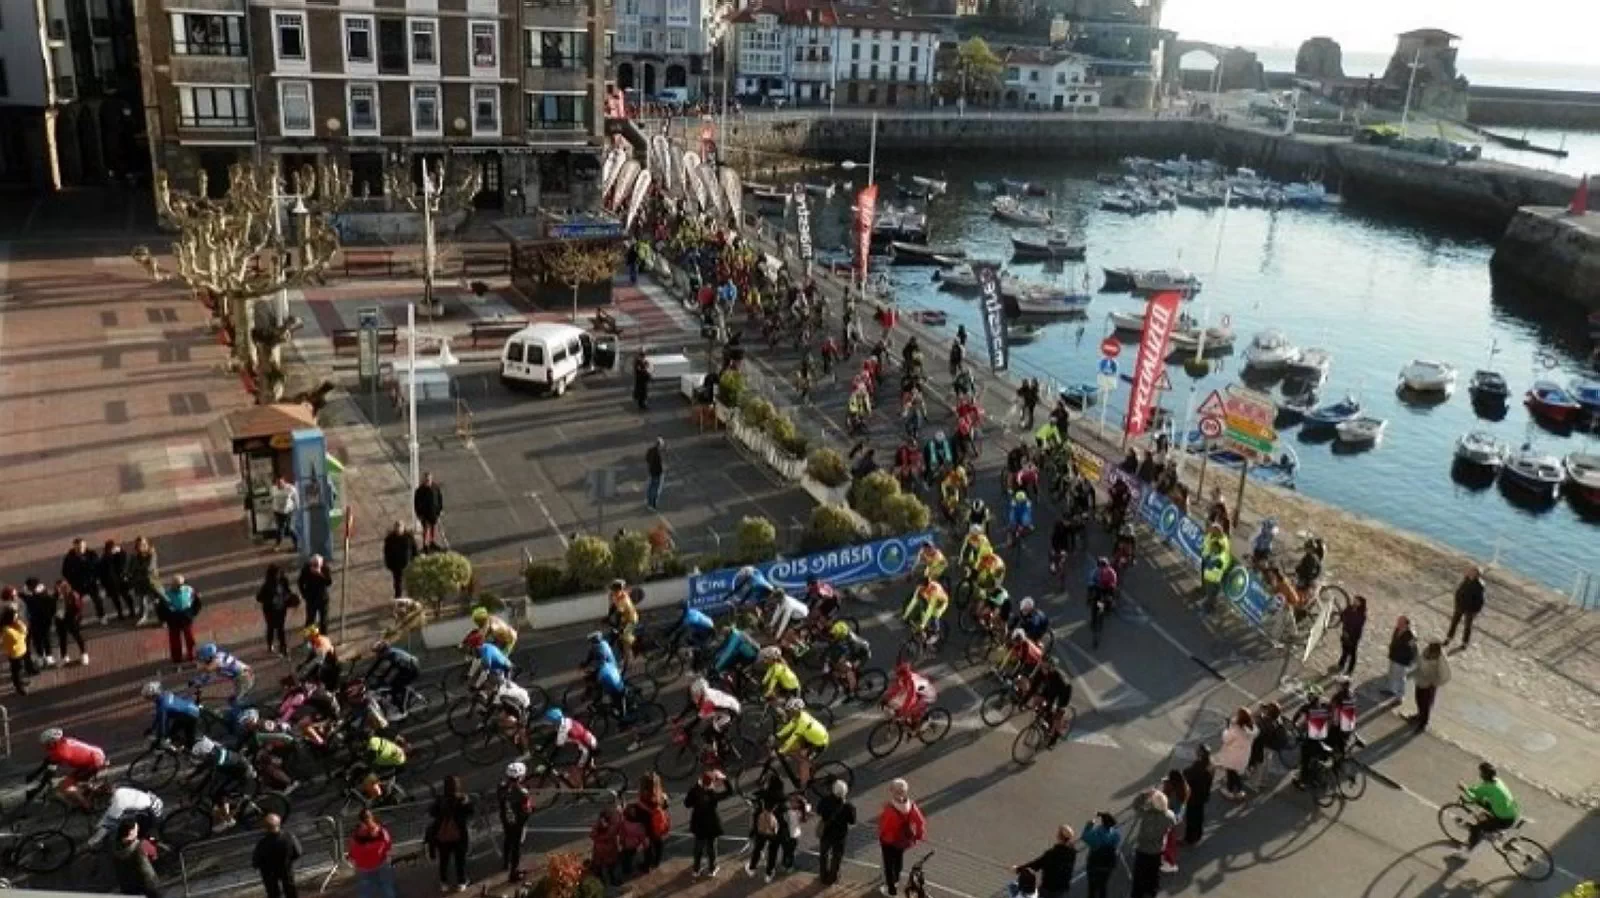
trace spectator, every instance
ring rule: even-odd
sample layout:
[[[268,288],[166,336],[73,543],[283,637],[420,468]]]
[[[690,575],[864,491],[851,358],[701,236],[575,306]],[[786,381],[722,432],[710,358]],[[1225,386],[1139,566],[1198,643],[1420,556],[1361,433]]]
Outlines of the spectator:
[[[632,390],[632,397],[638,409],[642,411],[648,409],[649,392],[653,374],[651,363],[642,350],[635,354],[632,366],[633,385]]]
[[[151,862],[154,846],[141,838],[139,824],[135,819],[124,819],[117,826],[117,842],[112,851],[113,867],[119,890],[122,894],[142,895],[146,898],[162,898],[159,882]]]
[[[102,591],[110,599],[119,621],[136,615],[135,606],[129,583],[129,557],[116,540],[108,538],[99,557],[97,573]]]
[[[1384,693],[1403,699],[1405,680],[1416,663],[1418,654],[1417,640],[1407,617],[1402,615],[1397,618],[1388,649],[1389,670],[1387,682]]]
[[[347,855],[356,872],[358,898],[396,898],[395,873],[390,859],[393,843],[391,833],[378,822],[370,809],[362,809],[359,813],[358,822],[347,842]]]
[[[635,802],[623,807],[620,795],[616,800],[617,815],[620,822],[620,835],[621,843],[620,872],[624,882],[636,873],[636,863],[640,858],[641,850],[646,849],[648,844],[649,820],[647,812]]]
[[[878,831],[885,881],[879,892],[887,897],[896,895],[906,851],[925,839],[926,833],[926,820],[919,806],[909,798],[909,785],[901,778],[890,783],[890,798],[880,813]]]
[[[96,621],[102,625],[105,621],[103,600],[100,593],[99,572],[99,558],[93,551],[88,549],[84,539],[76,538],[62,560],[61,576],[73,591],[93,602],[96,612]]]
[[[262,610],[268,651],[273,653],[275,645],[278,653],[287,657],[286,621],[288,610],[298,604],[300,600],[293,590],[286,575],[278,563],[268,563],[262,584],[258,591],[256,599]]]
[[[327,619],[332,581],[332,576],[322,555],[312,554],[298,575],[298,588],[304,604],[305,614],[303,626],[316,625],[321,632],[329,632]]]
[[[297,898],[294,868],[295,862],[302,856],[302,848],[296,836],[282,831],[282,820],[275,814],[268,814],[263,819],[263,834],[253,848],[251,864],[260,874],[267,898]]]
[[[1469,646],[1475,618],[1483,610],[1485,603],[1485,589],[1480,570],[1477,566],[1470,566],[1456,590],[1454,596],[1454,608],[1447,634],[1443,642],[1447,646],[1455,635],[1458,625],[1463,625],[1463,633],[1460,648],[1464,650]]]
[[[1074,846],[1076,836],[1071,826],[1062,825],[1058,828],[1055,843],[1034,859],[1016,867],[1019,877],[1025,873],[1037,873],[1039,898],[1065,898],[1070,888],[1078,853]]]
[[[636,802],[647,820],[647,844],[640,868],[641,873],[648,872],[661,864],[664,852],[664,839],[670,831],[671,823],[668,798],[659,775],[652,771],[641,776],[639,792]]]
[[[270,500],[275,523],[275,540],[274,549],[281,549],[282,540],[286,537],[291,541],[292,551],[298,551],[298,537],[293,526],[293,519],[298,509],[299,499],[296,486],[281,476],[276,478],[270,490]]]
[[[780,823],[779,814],[784,798],[784,784],[779,773],[772,771],[763,782],[759,792],[751,799],[752,809],[751,829],[749,836],[750,856],[745,868],[746,875],[756,876],[765,849],[768,859],[768,879],[769,883],[776,864]]]
[[[133,551],[128,560],[128,585],[131,598],[137,605],[139,616],[134,626],[143,626],[155,622],[159,615],[161,605],[160,574],[158,555],[153,545],[143,535],[135,538]]]
[[[1203,834],[1206,806],[1211,793],[1214,777],[1214,770],[1209,748],[1203,744],[1197,746],[1195,759],[1182,773],[1189,795],[1183,811],[1185,830],[1184,840],[1186,844],[1195,845],[1200,841]]]
[[[14,692],[19,696],[27,694],[26,682],[23,677],[24,672],[34,676],[38,672],[29,653],[29,631],[18,609],[14,607],[6,607],[0,614],[0,648],[3,648],[9,667]]]
[[[1248,768],[1257,732],[1253,717],[1248,709],[1241,707],[1237,711],[1222,735],[1222,746],[1217,758],[1217,765],[1225,771],[1225,787],[1223,794],[1231,800],[1239,800],[1244,797],[1243,774]]]
[[[1135,798],[1134,805],[1137,820],[1132,871],[1131,898],[1153,898],[1158,893],[1163,849],[1169,832],[1176,823],[1176,819],[1169,809],[1168,799],[1161,788],[1145,790]]]
[[[26,613],[29,644],[33,657],[46,667],[54,667],[55,658],[51,650],[51,641],[58,598],[54,592],[45,588],[37,578],[30,577],[25,581],[22,599]]]
[[[1188,785],[1181,771],[1174,769],[1169,771],[1162,783],[1162,791],[1166,795],[1168,808],[1175,820],[1183,816],[1190,796]],[[1161,872],[1171,873],[1177,871],[1177,831],[1175,827],[1169,827],[1166,832],[1162,853]]]
[[[1015,881],[1008,885],[1007,892],[1009,898],[1040,898],[1040,887],[1039,878],[1033,870],[1025,868],[1017,868]]]
[[[201,608],[201,601],[194,589],[187,584],[184,575],[173,575],[171,586],[165,592],[158,613],[168,632],[168,639],[171,661],[175,664],[194,661],[195,642],[193,624]]]
[[[1416,713],[1407,718],[1419,733],[1425,730],[1431,718],[1431,711],[1436,698],[1438,689],[1449,681],[1451,672],[1444,650],[1444,644],[1436,640],[1429,643],[1422,653],[1414,674],[1414,695],[1417,708]]]
[[[658,436],[651,447],[647,450],[645,458],[647,467],[648,481],[646,494],[647,506],[651,511],[657,511],[664,482],[664,439]]]
[[[431,473],[424,473],[420,484],[414,492],[413,503],[414,512],[421,526],[422,549],[426,550],[437,546],[439,521],[442,515],[443,505],[442,491]]]
[[[856,807],[848,800],[849,786],[843,779],[836,779],[831,785],[829,794],[822,798],[818,805],[819,867],[820,878],[823,885],[832,885],[838,881],[844,851],[850,830],[857,821]]]
[[[689,828],[694,841],[691,872],[693,876],[715,877],[720,869],[718,862],[718,841],[724,830],[718,807],[719,803],[733,793],[732,786],[720,771],[712,770],[704,773],[686,795],[685,805],[690,811]]]
[[[1356,595],[1348,606],[1340,612],[1339,618],[1341,631],[1340,635],[1341,653],[1334,669],[1348,676],[1353,674],[1357,658],[1357,651],[1363,634],[1367,616],[1367,601],[1364,596]]]
[[[417,553],[417,548],[415,540],[402,521],[396,520],[390,532],[385,537],[383,545],[383,557],[385,566],[392,578],[394,598],[400,598],[404,595],[403,578],[405,570]]]
[[[441,886],[457,892],[465,891],[467,887],[466,862],[469,850],[470,822],[473,811],[472,799],[463,791],[460,777],[453,775],[446,777],[443,784],[443,792],[433,803],[429,811],[430,821],[426,835],[426,843],[438,857]],[[449,872],[453,862],[456,877],[450,877]]]
[[[85,607],[83,595],[64,579],[56,584],[57,599],[54,626],[63,666],[69,664],[68,653],[69,638],[75,642],[80,654],[79,663],[86,666],[90,663],[82,630],[82,624]]]
[[[789,796],[786,807],[780,817],[780,829],[778,835],[778,845],[782,850],[782,861],[785,873],[793,872],[795,862],[795,855],[802,832],[802,826],[813,810],[802,794],[796,793]],[[770,850],[769,852],[768,875],[769,882],[774,872]]]
[[[520,863],[525,828],[534,808],[533,794],[526,781],[527,769],[522,762],[512,762],[506,769],[505,776],[497,788],[497,802],[502,829],[502,860],[509,882],[520,882],[524,876]]]
[[[1114,816],[1107,811],[1099,811],[1085,828],[1083,835],[1083,842],[1088,852],[1085,869],[1088,893],[1088,898],[1107,898],[1109,879],[1117,866],[1122,837]]]
[[[590,830],[591,846],[590,871],[607,886],[619,886],[623,881],[620,868],[622,828],[622,821],[616,807],[604,808]]]

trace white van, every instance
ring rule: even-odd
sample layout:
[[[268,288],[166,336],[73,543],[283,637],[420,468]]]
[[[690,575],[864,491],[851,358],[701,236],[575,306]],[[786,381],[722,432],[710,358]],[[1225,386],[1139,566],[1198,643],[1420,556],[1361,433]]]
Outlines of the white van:
[[[526,387],[538,392],[548,392],[560,397],[581,373],[592,370],[595,350],[594,339],[589,333],[571,325],[542,321],[523,328],[509,338],[503,348],[501,359],[501,382],[510,387]]]

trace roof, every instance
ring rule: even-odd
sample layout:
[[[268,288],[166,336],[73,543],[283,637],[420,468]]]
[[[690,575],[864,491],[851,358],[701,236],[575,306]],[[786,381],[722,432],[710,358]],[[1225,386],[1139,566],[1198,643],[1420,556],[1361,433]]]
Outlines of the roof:
[[[1067,61],[1076,59],[1078,54],[1039,47],[1008,48],[1002,55],[1003,64],[1012,65],[1027,65],[1053,67]],[[1088,60],[1079,60],[1086,64]]]
[[[310,405],[282,403],[269,405],[257,405],[237,410],[225,416],[224,423],[233,441],[264,438],[316,426],[315,414]]]
[[[562,338],[581,335],[584,331],[576,326],[560,322],[535,322],[511,335],[510,339],[555,338]]]
[[[933,21],[884,9],[870,8],[846,8],[825,0],[765,0],[742,10],[730,17],[728,21],[735,24],[751,24],[760,15],[774,15],[784,25],[863,28],[886,30],[937,32],[942,28]]]
[[[1459,36],[1444,30],[1435,28],[1421,28],[1399,34],[1399,38],[1412,38],[1458,40]]]
[[[928,19],[902,14],[891,10],[875,8],[866,9],[848,8],[837,10],[838,24],[842,27],[938,32],[943,29],[940,25]]]

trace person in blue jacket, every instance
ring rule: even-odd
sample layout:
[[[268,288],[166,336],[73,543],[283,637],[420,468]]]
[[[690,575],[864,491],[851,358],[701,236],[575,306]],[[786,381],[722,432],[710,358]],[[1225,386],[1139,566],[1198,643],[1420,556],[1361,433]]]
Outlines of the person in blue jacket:
[[[490,675],[498,673],[510,679],[514,667],[510,659],[498,646],[484,641],[477,649],[473,664],[471,679],[474,689],[480,688]]]
[[[195,742],[201,707],[195,702],[164,690],[159,682],[152,681],[145,684],[141,691],[142,697],[155,703],[155,716],[150,733],[157,742],[170,741],[183,748],[189,747]]]
[[[1021,629],[1029,639],[1038,643],[1050,629],[1050,624],[1047,616],[1042,609],[1037,608],[1034,599],[1026,596],[1019,604],[1017,613],[1009,624],[1007,629]]]
[[[1011,528],[1020,528],[1026,531],[1030,531],[1034,528],[1033,509],[1032,504],[1025,492],[1017,491],[1013,496],[1008,509],[1008,523]]]
[[[681,604],[682,613],[665,634],[664,638],[669,647],[669,651],[675,653],[685,640],[698,653],[708,646],[715,633],[715,622],[705,613],[691,606],[689,600],[684,600]]]
[[[732,588],[727,599],[736,607],[748,604],[761,604],[774,592],[774,586],[762,573],[750,566],[745,566],[735,574]]]
[[[592,673],[607,664],[616,665],[615,651],[603,633],[595,630],[588,635],[589,647],[584,660],[580,665],[580,669]]]
[[[718,651],[713,666],[713,673],[732,672],[748,666],[754,662],[759,655],[760,645],[736,627],[730,629]]]

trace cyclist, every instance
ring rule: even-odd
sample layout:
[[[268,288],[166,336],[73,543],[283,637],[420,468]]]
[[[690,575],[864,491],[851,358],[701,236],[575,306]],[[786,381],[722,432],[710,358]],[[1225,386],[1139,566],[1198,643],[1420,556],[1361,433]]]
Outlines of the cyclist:
[[[668,655],[675,654],[685,640],[694,652],[695,668],[699,670],[702,652],[709,647],[715,636],[715,625],[713,619],[702,611],[692,607],[689,600],[685,598],[680,605],[681,614],[664,635],[664,641],[668,647]]]
[[[854,697],[859,669],[871,656],[871,645],[867,640],[852,631],[845,622],[836,622],[828,630],[829,641],[823,659],[822,671],[829,674],[836,669],[841,672],[849,696]]]
[[[596,672],[595,681],[600,693],[600,701],[608,705],[619,723],[625,721],[629,712],[627,701],[627,689],[621,669],[616,663],[602,665]]]
[[[555,750],[569,744],[574,745],[579,753],[579,759],[574,768],[587,768],[591,762],[599,741],[580,721],[566,715],[560,708],[549,708],[544,715],[544,720],[553,725],[554,730],[544,752],[545,756],[552,756]]]
[[[960,552],[960,560],[963,567],[969,571],[976,567],[978,561],[984,556],[992,552],[992,546],[986,534],[982,524],[972,523],[969,527],[968,533],[963,541]]]
[[[1052,528],[1050,539],[1050,550],[1051,554],[1050,573],[1056,573],[1064,562],[1065,557],[1073,550],[1076,542],[1076,535],[1071,524],[1065,515],[1057,519]]]
[[[761,647],[746,634],[736,627],[730,627],[722,644],[719,648],[712,667],[712,673],[732,673],[747,667],[757,659]]]
[[[521,749],[526,747],[525,731],[531,704],[531,697],[528,690],[502,674],[492,674],[488,682],[492,697],[490,705],[498,716],[502,731],[509,735],[514,745]]]
[[[696,677],[689,686],[689,703],[677,719],[679,723],[691,715],[695,717],[684,729],[685,737],[692,737],[695,727],[703,721],[707,723],[706,742],[722,756],[726,748],[724,737],[729,727],[737,721],[742,712],[742,705],[737,698],[723,691],[711,687],[704,677]]]
[[[980,532],[986,536],[988,528],[992,520],[992,511],[981,498],[974,497],[968,506],[968,527],[978,527]]]
[[[382,798],[387,790],[387,784],[391,784],[403,772],[408,759],[406,749],[403,743],[372,734],[366,740],[364,753],[351,772],[361,778],[361,790],[370,802]]]
[[[391,606],[391,622],[385,629],[381,637],[384,641],[393,642],[401,640],[411,633],[420,631],[426,620],[426,610],[421,603],[413,599],[401,597],[394,600]]]
[[[809,782],[812,763],[829,745],[829,734],[826,728],[814,717],[806,711],[804,702],[798,698],[791,698],[781,707],[787,721],[776,733],[778,755],[794,757],[796,761],[796,787],[804,790]]]
[[[908,601],[902,616],[911,628],[914,634],[925,634],[930,644],[936,644],[942,633],[942,618],[949,603],[948,594],[936,579],[925,574],[921,584]]]
[[[750,566],[746,566],[736,572],[728,599],[736,608],[749,604],[761,604],[775,591],[772,583],[760,572]]]
[[[1042,642],[1045,635],[1050,632],[1050,622],[1043,610],[1038,608],[1033,598],[1025,597],[1019,604],[1015,617],[1007,623],[1012,630],[1021,630],[1032,642]]]
[[[783,644],[785,635],[791,624],[803,624],[810,612],[805,603],[788,595],[783,589],[777,589],[770,598],[773,606],[767,624],[768,630],[772,632],[773,638]],[[791,634],[790,642],[794,638]]]
[[[1097,502],[1097,495],[1092,483],[1087,477],[1076,479],[1073,486],[1070,504],[1073,516],[1083,515],[1093,517]]]
[[[415,656],[394,646],[383,640],[379,640],[372,645],[373,661],[364,679],[374,686],[386,689],[398,717],[403,717],[407,705],[406,690],[420,676],[420,664]]]
[[[375,694],[368,689],[364,681],[354,680],[345,685],[341,692],[344,706],[348,709],[343,724],[345,729],[358,733],[381,733],[389,730],[390,722]]]
[[[475,631],[467,636],[467,644],[473,651],[473,658],[470,663],[468,679],[472,689],[476,691],[481,688],[489,676],[497,674],[511,675],[514,668],[510,658],[497,645],[482,640],[482,635]]]
[[[937,697],[937,692],[931,681],[925,676],[914,671],[909,663],[901,661],[895,665],[893,681],[880,702],[881,706],[902,722],[913,727],[920,726],[923,717]]]
[[[1298,730],[1301,748],[1301,764],[1294,781],[1297,788],[1306,789],[1310,783],[1313,768],[1329,754],[1328,742],[1333,715],[1332,709],[1323,696],[1321,686],[1313,684],[1305,688],[1306,702],[1291,718],[1292,725]]]
[[[485,642],[495,644],[509,656],[513,651],[518,637],[517,629],[497,616],[491,614],[485,607],[476,607],[471,614],[471,619],[475,628],[482,636]]]
[[[1258,531],[1252,543],[1252,562],[1259,568],[1270,562],[1274,546],[1274,542],[1279,530],[1276,520],[1269,517],[1260,522]]]
[[[977,614],[981,623],[992,632],[999,630],[1012,618],[1014,611],[1008,591],[1001,586],[984,594],[983,599],[979,606]]]
[[[760,651],[759,658],[765,669],[761,684],[763,695],[766,700],[783,699],[799,696],[800,684],[798,677],[785,661],[781,650],[775,646],[768,646]]]
[[[1050,738],[1046,748],[1053,747],[1059,739],[1065,723],[1065,709],[1070,705],[1073,689],[1065,670],[1048,657],[1044,657],[1029,681],[1028,688],[1020,703],[1025,706],[1037,698],[1036,712],[1050,721]]]
[[[943,583],[948,566],[948,562],[945,555],[932,538],[927,538],[922,542],[915,560],[914,571],[922,577],[931,579]]]
[[[1520,806],[1507,786],[1499,778],[1495,767],[1487,762],[1480,762],[1478,769],[1480,780],[1477,784],[1469,787],[1464,783],[1458,783],[1464,798],[1480,811],[1478,820],[1469,826],[1468,840],[1464,850],[1470,851],[1480,842],[1485,834],[1505,830],[1515,825],[1520,817]]]
[[[1125,570],[1132,564],[1136,556],[1137,546],[1137,538],[1133,523],[1124,523],[1121,528],[1114,544],[1112,555],[1114,566],[1118,572]]]
[[[297,671],[302,678],[314,678],[320,680],[328,689],[337,689],[342,679],[341,664],[335,645],[316,625],[305,627],[302,633],[308,656]]]
[[[1020,629],[1013,629],[1010,634],[1005,655],[1001,662],[1000,669],[1006,673],[1022,677],[1030,677],[1044,658],[1043,648],[1036,642],[1028,638],[1026,633]]]
[[[209,800],[215,830],[225,830],[235,824],[232,799],[235,794],[248,794],[255,777],[254,767],[248,758],[237,751],[230,750],[202,735],[189,750],[196,764],[195,772],[189,776],[189,783],[197,785],[204,783],[204,795]]]
[[[992,549],[979,558],[975,567],[976,574],[975,583],[979,590],[989,592],[999,588],[1003,583],[1006,572],[1006,564],[999,554]]]
[[[110,802],[95,831],[90,837],[87,844],[91,847],[97,847],[107,836],[112,834],[124,817],[134,815],[138,822],[140,832],[154,833],[156,821],[161,817],[164,807],[162,800],[153,793],[127,786],[120,786],[113,791]]]
[[[200,714],[200,706],[194,701],[163,690],[160,682],[150,681],[141,688],[141,696],[155,704],[155,715],[150,733],[158,743],[171,740],[183,748],[188,748],[195,741]]]
[[[922,452],[925,474],[930,486],[934,477],[940,477],[941,486],[947,482],[950,474],[954,472],[952,448],[944,432],[939,430],[923,443]],[[958,482],[958,492],[964,492],[966,485],[965,472],[961,471]],[[959,502],[959,494],[956,501]]]
[[[1108,521],[1117,526],[1124,520],[1131,503],[1132,497],[1131,489],[1125,479],[1118,478],[1114,481],[1109,492],[1109,501],[1106,511]]]
[[[1008,528],[1012,532],[1013,538],[1019,541],[1033,530],[1034,526],[1033,510],[1032,503],[1025,491],[1017,490],[1012,496],[1008,511]]]
[[[813,632],[820,632],[837,614],[842,604],[842,596],[832,585],[813,576],[808,576],[805,602],[811,610],[807,618]]]
[[[941,498],[947,514],[953,517],[958,510],[969,486],[968,476],[964,467],[960,466],[955,466],[950,468],[939,481]]]
[[[205,643],[196,652],[196,659],[200,666],[200,673],[190,684],[197,688],[202,688],[218,676],[233,682],[234,690],[230,702],[231,707],[237,708],[244,697],[253,689],[255,678],[251,668],[232,654],[221,650],[215,643]]]
[[[33,780],[42,777],[51,766],[63,769],[63,776],[57,787],[58,793],[71,804],[85,810],[91,809],[89,800],[79,787],[90,785],[107,766],[107,756],[103,749],[79,740],[66,737],[61,729],[51,727],[40,733],[40,742],[46,749],[44,761],[28,779]]]
[[[1119,577],[1115,567],[1107,557],[1101,556],[1096,559],[1096,563],[1088,578],[1087,587],[1091,601],[1102,601],[1108,605],[1114,600],[1119,587]]]
[[[610,585],[608,616],[608,622],[616,630],[622,651],[624,666],[631,667],[633,662],[633,649],[639,617],[637,608],[624,580],[616,578]]]
[[[588,634],[589,648],[584,660],[580,665],[580,669],[591,673],[606,664],[616,664],[616,658],[615,653],[610,643],[601,631],[595,631]]]
[[[250,756],[259,773],[273,788],[287,792],[293,786],[293,780],[284,769],[278,754],[291,752],[298,741],[289,730],[273,721],[261,721],[258,710],[251,708],[239,714],[240,736],[237,747],[240,752]]]

